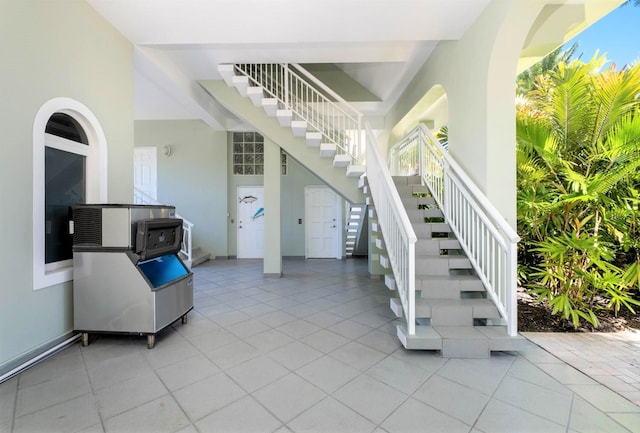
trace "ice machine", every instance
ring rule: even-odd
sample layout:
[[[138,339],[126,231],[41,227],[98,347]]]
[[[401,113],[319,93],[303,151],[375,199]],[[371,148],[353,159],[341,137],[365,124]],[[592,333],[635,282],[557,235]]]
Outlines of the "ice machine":
[[[193,308],[193,275],[179,257],[182,239],[182,220],[175,217],[175,208],[171,206],[153,205],[125,205],[103,204],[99,205],[79,205],[73,207],[73,283],[74,329],[82,334],[82,345],[88,345],[90,333],[122,333],[146,335],[148,348],[154,348],[155,334],[179,319],[186,324],[188,312]]]

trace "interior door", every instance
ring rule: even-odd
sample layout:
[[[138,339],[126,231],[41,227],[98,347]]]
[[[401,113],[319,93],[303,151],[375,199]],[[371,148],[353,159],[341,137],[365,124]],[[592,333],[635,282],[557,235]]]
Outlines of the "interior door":
[[[342,236],[342,229],[340,221],[340,213],[339,198],[335,192],[327,187],[319,187],[314,186],[305,188],[305,218],[307,222],[306,227],[306,258],[336,258],[340,259],[342,256],[341,240]]]
[[[134,187],[154,200],[157,200],[157,149],[154,147],[136,147],[134,150]]]
[[[264,188],[253,186],[238,186],[237,189],[237,258],[264,258]]]

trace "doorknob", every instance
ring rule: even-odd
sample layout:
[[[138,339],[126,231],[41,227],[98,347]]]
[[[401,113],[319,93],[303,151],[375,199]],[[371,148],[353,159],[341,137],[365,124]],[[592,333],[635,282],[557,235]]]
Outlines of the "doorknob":
[[[336,225],[333,225],[332,228],[336,228]]]

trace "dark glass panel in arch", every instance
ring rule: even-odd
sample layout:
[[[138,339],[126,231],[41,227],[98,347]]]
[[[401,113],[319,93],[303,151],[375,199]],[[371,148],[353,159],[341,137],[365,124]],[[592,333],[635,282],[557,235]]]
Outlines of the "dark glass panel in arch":
[[[85,157],[80,155],[48,147],[45,148],[45,263],[51,263],[72,259],[72,235],[69,234],[68,223],[71,218],[71,206],[85,203]]]
[[[54,113],[48,120],[45,130],[46,133],[64,138],[76,142],[88,145],[88,138],[85,132],[79,123],[72,117],[63,113]]]

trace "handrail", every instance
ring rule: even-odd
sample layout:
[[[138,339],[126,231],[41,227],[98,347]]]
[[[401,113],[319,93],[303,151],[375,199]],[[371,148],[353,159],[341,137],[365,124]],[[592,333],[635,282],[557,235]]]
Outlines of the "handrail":
[[[260,86],[269,97],[276,98],[284,108],[290,110],[299,118],[307,122],[311,128],[321,133],[327,141],[336,145],[337,153],[350,156],[354,165],[361,159],[361,152],[360,145],[363,115],[345,100],[298,64],[234,64],[234,70],[247,77],[256,86]],[[327,95],[336,100],[331,100]]]
[[[191,264],[193,250],[192,237],[192,231],[194,224],[190,221],[176,213],[175,217],[183,220],[183,231],[184,235],[181,246],[180,252],[185,256],[187,261]],[[135,187],[134,188],[134,196],[133,200],[134,204],[145,204],[156,205],[163,204],[158,201],[143,191]]]
[[[324,83],[300,65],[296,63],[290,64],[295,67],[299,72],[315,85],[346,107],[359,116],[362,116],[360,112],[352,105]]]
[[[410,336],[415,334],[415,245],[417,238],[409,218],[388,169],[377,148],[376,141],[370,128],[366,124],[367,166],[367,177],[378,220],[381,227],[385,244],[393,272],[397,290],[399,294],[407,327],[407,332]]]
[[[410,145],[418,145],[419,174],[443,212],[447,221],[493,301],[507,325],[508,335],[513,336],[517,335],[517,283],[516,279],[517,261],[517,243],[520,239],[515,231],[471,179],[442,146],[427,127],[418,124],[400,143],[393,147],[398,149]],[[392,156],[391,160],[397,164],[397,158]]]

